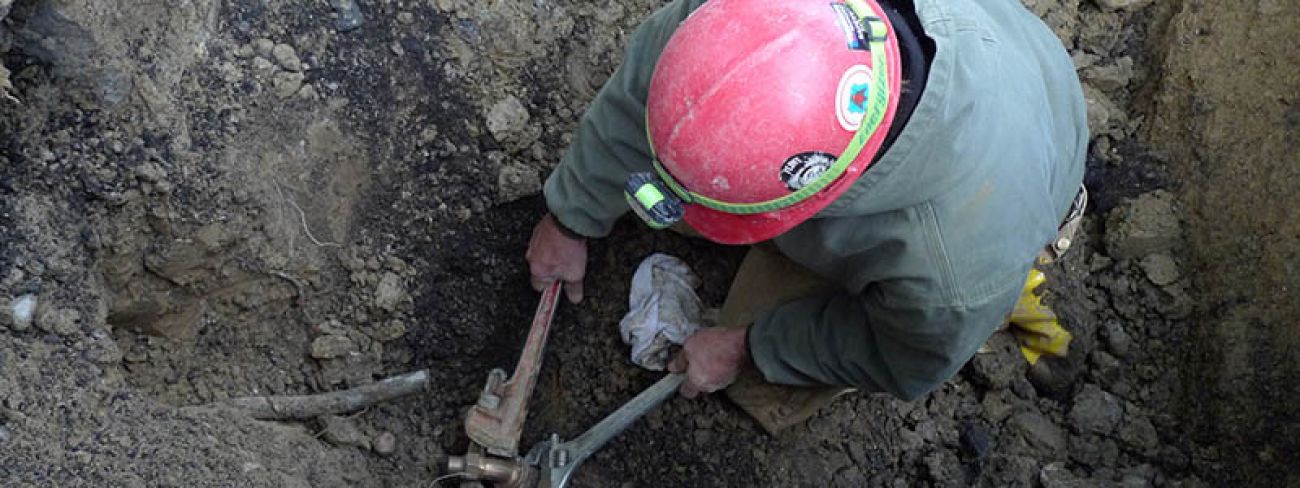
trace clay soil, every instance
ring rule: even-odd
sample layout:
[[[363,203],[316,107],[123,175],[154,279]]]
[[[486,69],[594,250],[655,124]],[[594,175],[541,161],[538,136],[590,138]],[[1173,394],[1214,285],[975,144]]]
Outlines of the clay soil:
[[[467,446],[459,421],[492,367],[512,367],[536,303],[522,259],[531,226],[544,211],[539,183],[559,159],[587,103],[618,64],[626,37],[661,1],[360,0],[361,19],[339,1],[0,0],[0,95],[0,143],[0,486],[458,486],[444,476],[443,459]],[[1274,486],[1299,484],[1298,362],[1295,191],[1300,181],[1300,76],[1293,36],[1300,27],[1300,1],[1268,0],[1245,6],[1201,1],[1025,0],[1063,40],[1085,84],[1093,138],[1087,183],[1093,198],[1083,234],[1065,260],[1047,267],[1049,299],[1076,337],[1069,358],[1050,361],[1051,375],[1032,373],[1003,333],[946,386],[910,404],[883,396],[851,395],[782,435],[769,436],[725,398],[672,399],[586,462],[573,486]],[[649,231],[627,220],[592,247],[586,301],[559,311],[523,443],[577,434],[658,378],[630,364],[615,325],[626,310],[628,283],[639,259],[659,250],[684,258],[701,276],[703,302],[717,307],[745,250]],[[432,372],[429,391],[342,416],[297,422],[267,422],[206,404],[233,396],[323,393],[418,369]]]

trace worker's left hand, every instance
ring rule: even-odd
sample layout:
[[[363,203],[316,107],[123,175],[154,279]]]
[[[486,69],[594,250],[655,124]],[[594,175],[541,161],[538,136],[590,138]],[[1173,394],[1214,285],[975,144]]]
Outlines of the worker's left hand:
[[[742,368],[748,363],[750,358],[746,343],[747,326],[735,328],[715,328],[703,329],[688,338],[680,351],[668,365],[669,372],[686,372],[686,378],[679,390],[682,395],[688,398],[694,398],[700,393],[711,393],[726,387],[732,383]]]

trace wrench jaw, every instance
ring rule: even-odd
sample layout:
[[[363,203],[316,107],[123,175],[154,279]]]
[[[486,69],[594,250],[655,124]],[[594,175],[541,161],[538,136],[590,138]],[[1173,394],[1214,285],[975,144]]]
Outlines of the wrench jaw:
[[[500,368],[491,370],[476,405],[469,408],[465,421],[465,430],[467,435],[476,445],[481,446],[490,454],[508,458],[515,457],[518,451],[518,441],[522,428],[523,412],[524,406],[511,382],[507,382],[506,372]]]
[[[557,434],[552,434],[551,439],[537,443],[524,458],[524,462],[529,465],[535,467],[538,473],[536,488],[564,488],[568,482],[581,460],[573,460],[569,443],[561,442]]]
[[[465,418],[465,431],[471,442],[467,455],[447,458],[447,472],[461,475],[467,480],[492,482],[494,486],[509,488],[531,488],[537,484],[538,470],[518,456],[518,448],[529,401],[542,365],[543,354],[552,319],[559,302],[561,282],[556,281],[544,291],[536,312],[523,350],[512,374],[508,376],[504,370],[498,368],[491,371],[476,404],[469,409]]]

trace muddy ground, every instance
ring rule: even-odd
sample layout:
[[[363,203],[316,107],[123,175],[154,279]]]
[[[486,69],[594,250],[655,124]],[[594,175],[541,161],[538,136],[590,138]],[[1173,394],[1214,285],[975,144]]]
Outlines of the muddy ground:
[[[521,260],[529,229],[542,210],[538,183],[561,156],[578,116],[616,64],[629,31],[661,2],[361,0],[359,16],[339,1],[0,0],[0,92],[0,162],[0,486],[430,486],[442,473],[441,458],[466,446],[457,421],[491,367],[512,365],[535,304]],[[1300,25],[1300,1],[1263,0],[1242,6],[1192,0],[1025,0],[1063,39],[1085,80],[1094,135],[1087,182],[1094,198],[1084,235],[1065,261],[1049,268],[1052,301],[1077,337],[1069,359],[1054,364],[1052,377],[1031,374],[1003,335],[945,387],[912,404],[878,396],[850,396],[788,433],[771,438],[722,398],[671,401],[586,463],[575,486],[1225,486],[1298,484],[1298,357],[1295,205],[1300,163],[1292,149],[1300,138],[1300,60],[1291,38]],[[638,260],[656,250],[682,256],[703,276],[702,299],[716,307],[744,251],[652,232],[626,221],[593,247],[587,301],[560,309],[525,443],[578,432],[656,379],[628,363],[614,326],[625,311],[628,281]],[[341,417],[302,422],[262,422],[228,410],[190,407],[234,396],[329,391],[424,367],[434,374],[431,391]]]

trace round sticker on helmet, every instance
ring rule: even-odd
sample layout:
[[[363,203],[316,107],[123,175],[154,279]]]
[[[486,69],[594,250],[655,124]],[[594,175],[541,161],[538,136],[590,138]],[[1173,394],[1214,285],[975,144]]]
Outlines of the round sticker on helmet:
[[[834,164],[836,156],[822,152],[803,152],[790,157],[784,161],[780,173],[781,179],[790,191],[798,191],[814,181],[823,174]]]
[[[871,70],[865,65],[854,65],[846,70],[840,80],[836,93],[836,115],[841,127],[848,131],[857,131],[865,116],[871,84]]]

